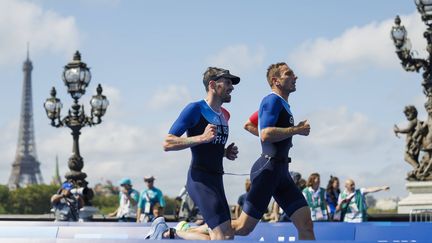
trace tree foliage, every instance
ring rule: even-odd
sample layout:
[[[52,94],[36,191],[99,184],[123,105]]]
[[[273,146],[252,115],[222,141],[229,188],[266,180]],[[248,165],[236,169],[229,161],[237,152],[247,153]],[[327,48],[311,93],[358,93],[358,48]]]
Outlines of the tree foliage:
[[[175,199],[173,198],[167,197],[169,196],[164,196],[165,202],[166,200],[166,205],[164,210],[164,214],[168,215],[172,215],[176,214],[176,209],[177,203]]]
[[[95,195],[95,196],[92,201],[93,206],[99,209],[101,214],[103,214],[105,215],[114,211],[117,209],[119,202],[119,200],[118,195]]]
[[[58,186],[54,185],[31,185],[24,188],[20,188],[15,190],[10,191],[7,186],[0,185],[0,213],[7,214],[42,214],[49,213],[51,208],[50,197],[58,191]]]

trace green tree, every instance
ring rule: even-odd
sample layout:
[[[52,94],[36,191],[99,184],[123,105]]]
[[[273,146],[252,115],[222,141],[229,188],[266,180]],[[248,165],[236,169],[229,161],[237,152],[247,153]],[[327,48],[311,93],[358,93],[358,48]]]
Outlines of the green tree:
[[[105,215],[112,212],[116,210],[119,205],[119,200],[118,195],[95,195],[95,196],[92,200],[93,206],[99,209],[101,214],[103,214]]]
[[[7,206],[9,203],[9,191],[8,187],[4,185],[0,185],[0,214],[7,214]]]
[[[51,208],[50,197],[57,192],[59,186],[53,185],[31,185],[24,188],[20,188],[9,192],[9,202],[6,208],[7,213],[12,214],[40,214],[49,213]]]
[[[167,215],[175,215],[176,213],[176,200],[165,195],[164,198],[166,202],[166,205],[164,209],[164,214]]]

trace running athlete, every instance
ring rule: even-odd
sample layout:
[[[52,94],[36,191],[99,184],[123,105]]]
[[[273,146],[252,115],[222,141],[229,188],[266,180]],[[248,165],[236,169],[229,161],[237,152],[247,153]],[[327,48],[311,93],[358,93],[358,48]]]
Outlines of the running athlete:
[[[296,83],[297,77],[286,63],[278,63],[270,66],[267,71],[267,79],[272,91],[272,93],[263,98],[259,110],[259,132],[262,149],[262,155],[255,163],[252,168],[250,177],[252,182],[251,189],[248,194],[241,214],[238,220],[233,221],[232,226],[238,235],[247,235],[253,230],[263,215],[273,195],[277,202],[288,215],[297,229],[299,240],[315,240],[310,210],[301,191],[297,188],[290,175],[288,169],[288,165],[291,160],[288,156],[289,150],[292,146],[292,137],[295,135],[301,135],[305,136],[309,135],[310,127],[307,120],[303,121],[295,125],[288,101],[289,94],[296,90]]]
[[[228,127],[229,113],[222,106],[222,104],[231,101],[231,93],[235,87],[232,87],[240,82],[240,78],[230,74],[228,70],[214,67],[209,67],[204,74],[203,82],[207,93],[206,99],[196,102],[190,103],[182,112],[171,128],[163,146],[165,151],[178,150],[191,148],[192,155],[192,159],[188,174],[187,183],[187,189],[192,199],[197,205],[205,221],[210,228],[209,233],[211,240],[218,240],[233,239],[234,235],[234,231],[231,227],[231,220],[230,211],[225,194],[223,184],[223,166],[222,162],[224,156],[230,160],[234,160],[237,158],[238,148],[233,143],[225,148],[228,137]],[[181,137],[186,131],[188,137]]]

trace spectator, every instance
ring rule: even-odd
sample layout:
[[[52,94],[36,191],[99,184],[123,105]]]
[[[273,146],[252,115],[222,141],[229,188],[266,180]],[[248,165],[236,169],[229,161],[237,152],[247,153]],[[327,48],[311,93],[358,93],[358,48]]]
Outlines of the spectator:
[[[292,178],[295,184],[299,189],[301,191],[303,191],[306,186],[307,183],[305,179],[303,179],[301,174],[299,172],[291,171],[290,172],[291,178]]]
[[[300,173],[299,172],[291,171],[290,170],[290,175],[296,185],[298,186],[298,184],[300,180],[302,177]]]
[[[78,194],[72,194],[71,190],[74,188],[73,184],[69,182],[64,182],[61,187],[57,194],[56,194],[51,197],[51,201],[55,214],[55,221],[79,221],[79,210],[84,204],[82,197]]]
[[[311,211],[311,217],[313,221],[327,221],[328,219],[327,206],[325,198],[325,189],[320,187],[320,175],[317,173],[312,173],[309,177],[307,183],[307,187],[303,190],[303,194],[305,197]]]
[[[384,190],[388,190],[391,189],[387,186],[374,187],[355,189],[355,183],[352,179],[348,179],[345,183],[345,190],[339,195],[338,204],[336,208],[336,211],[342,210],[341,216],[344,222],[363,222],[367,220],[367,206],[365,200],[365,195],[369,193],[376,192]]]
[[[297,187],[302,191],[306,188],[307,184],[306,180],[302,178],[301,177],[297,184]]]
[[[247,178],[245,182],[245,189],[246,193],[242,194],[238,199],[237,205],[236,205],[234,214],[236,219],[237,218],[240,216],[244,202],[246,198],[247,192],[249,192],[251,184],[251,182],[249,178]]]
[[[149,222],[153,221],[154,217],[153,212],[153,206],[157,203],[159,203],[163,210],[166,204],[163,196],[162,191],[155,187],[154,186],[154,182],[155,178],[152,176],[143,177],[145,182],[148,189],[144,189],[140,194],[138,202],[137,218],[137,222]]]
[[[132,188],[132,184],[130,178],[124,178],[119,181],[120,186],[119,197],[119,207],[113,212],[107,216],[113,217],[117,217],[119,222],[135,222],[137,219],[137,205],[139,198],[139,192]]]
[[[330,176],[330,179],[327,186],[326,191],[326,200],[328,208],[329,216],[329,220],[332,221],[340,221],[340,212],[335,219],[335,215],[336,207],[338,203],[338,199],[340,192],[340,185],[338,177]]]

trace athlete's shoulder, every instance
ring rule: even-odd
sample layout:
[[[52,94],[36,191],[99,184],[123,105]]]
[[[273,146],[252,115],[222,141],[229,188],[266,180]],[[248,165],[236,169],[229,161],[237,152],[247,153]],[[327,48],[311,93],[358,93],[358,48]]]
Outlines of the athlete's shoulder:
[[[277,95],[275,93],[271,93],[269,94],[263,98],[263,102],[281,102],[281,98]]]
[[[193,109],[200,109],[200,108],[202,105],[203,100],[199,100],[201,101],[190,102],[190,103],[186,105],[186,108]]]
[[[195,101],[197,102],[192,102],[186,105],[184,109],[184,112],[193,113],[200,113],[202,105],[201,101]]]
[[[270,94],[264,97],[261,103],[260,109],[264,107],[267,107],[267,109],[271,107],[272,110],[277,110],[281,109],[283,105],[282,98],[280,98],[277,94],[271,93]]]
[[[227,121],[230,119],[230,114],[228,110],[227,110],[223,107],[221,107],[221,110],[224,116]]]

